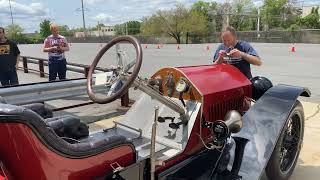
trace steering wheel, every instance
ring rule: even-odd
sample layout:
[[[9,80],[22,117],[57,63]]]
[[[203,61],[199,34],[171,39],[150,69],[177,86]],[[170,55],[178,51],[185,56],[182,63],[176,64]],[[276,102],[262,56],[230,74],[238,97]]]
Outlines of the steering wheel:
[[[135,37],[131,36],[121,36],[111,40],[110,42],[101,49],[93,61],[89,69],[87,79],[87,92],[91,100],[97,103],[101,104],[105,104],[113,101],[119,98],[126,93],[136,78],[138,74],[141,67],[142,59],[143,53],[142,55],[142,50],[141,46],[139,42]],[[117,67],[111,69],[112,75],[105,85],[107,86],[111,86],[116,92],[107,93],[107,95],[103,97],[97,96],[93,91],[92,84],[93,86],[94,71],[102,57],[110,48],[117,44],[122,42],[129,43],[133,45],[135,49],[135,53],[136,55],[135,60],[124,66],[120,57]],[[127,72],[134,66],[132,73]]]

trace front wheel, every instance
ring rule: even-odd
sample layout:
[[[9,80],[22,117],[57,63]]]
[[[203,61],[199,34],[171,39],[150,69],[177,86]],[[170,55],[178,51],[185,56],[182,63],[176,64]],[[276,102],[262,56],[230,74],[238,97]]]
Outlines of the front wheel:
[[[302,146],[304,131],[304,114],[302,105],[298,100],[296,102],[281,133],[278,141],[271,156],[266,168],[266,174],[269,180],[288,180],[292,174],[295,168]]]

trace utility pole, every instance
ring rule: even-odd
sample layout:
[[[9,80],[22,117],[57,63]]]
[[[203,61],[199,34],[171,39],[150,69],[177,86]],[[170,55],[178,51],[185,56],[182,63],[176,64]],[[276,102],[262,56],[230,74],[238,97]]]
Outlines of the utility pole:
[[[98,20],[97,31],[98,29],[98,36],[100,39],[100,24]]]
[[[128,35],[128,25],[126,21],[126,35]]]
[[[257,36],[259,39],[260,35],[260,8],[258,8],[258,12],[257,21]]]
[[[229,4],[230,6],[229,1],[230,0],[226,0],[227,6],[227,15],[228,13],[227,18],[227,28],[230,24],[230,7]]]
[[[83,0],[81,0],[82,8],[82,12],[83,24],[84,34],[86,37],[86,33],[85,20],[84,9],[84,5]]]
[[[11,0],[9,0],[9,4],[11,17],[12,26],[14,24],[13,19],[12,9],[11,4]]]

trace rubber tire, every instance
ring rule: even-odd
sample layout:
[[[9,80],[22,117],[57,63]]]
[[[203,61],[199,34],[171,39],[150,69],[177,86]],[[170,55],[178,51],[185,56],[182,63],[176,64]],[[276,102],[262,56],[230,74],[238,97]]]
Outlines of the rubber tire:
[[[283,139],[285,134],[285,129],[283,129],[279,137],[278,141],[270,158],[266,168],[265,170],[266,172],[266,176],[267,176],[269,180],[288,180],[291,176],[295,168],[298,158],[299,160],[299,156],[302,146],[303,142],[304,128],[304,113],[302,104],[297,100],[292,110],[291,111],[288,119],[296,114],[300,117],[299,119],[301,127],[300,134],[297,156],[293,163],[293,164],[290,169],[287,170],[287,172],[282,172],[280,169],[280,160],[279,162],[280,156],[280,152],[282,144]],[[284,127],[287,127],[288,123],[288,120],[286,124]]]

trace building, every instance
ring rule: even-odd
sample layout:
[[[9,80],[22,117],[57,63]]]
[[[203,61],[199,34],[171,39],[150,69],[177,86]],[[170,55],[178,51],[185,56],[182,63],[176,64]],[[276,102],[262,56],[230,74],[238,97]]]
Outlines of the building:
[[[113,36],[115,35],[115,31],[114,26],[103,26],[105,27],[101,27],[99,30],[95,31],[88,31],[87,33],[87,37],[90,36],[88,37],[92,37],[109,36]],[[76,32],[74,36],[77,37],[85,37],[85,33],[83,32]]]

